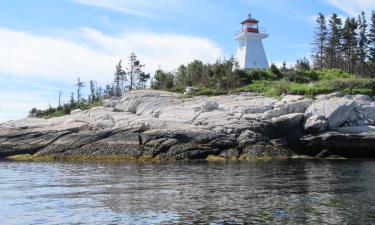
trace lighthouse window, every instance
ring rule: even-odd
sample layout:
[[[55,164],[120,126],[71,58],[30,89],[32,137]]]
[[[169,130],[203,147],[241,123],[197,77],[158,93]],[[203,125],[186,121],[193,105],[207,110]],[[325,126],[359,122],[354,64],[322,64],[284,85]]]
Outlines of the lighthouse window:
[[[247,27],[251,29],[257,29],[258,28],[257,24],[248,24]]]

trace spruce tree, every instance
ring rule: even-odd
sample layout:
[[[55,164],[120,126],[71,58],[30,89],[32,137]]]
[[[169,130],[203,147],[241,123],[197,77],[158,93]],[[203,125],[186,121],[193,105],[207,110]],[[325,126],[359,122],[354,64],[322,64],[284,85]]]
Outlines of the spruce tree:
[[[129,90],[131,90],[135,88],[145,88],[147,82],[150,78],[150,74],[144,72],[142,68],[146,65],[141,64],[134,52],[132,52],[129,57],[129,66],[126,73],[128,77],[129,83]]]
[[[114,93],[116,96],[120,96],[124,93],[125,89],[126,76],[126,72],[123,70],[122,65],[122,60],[120,60],[118,64],[117,63],[116,68],[114,80]]]
[[[90,80],[90,98],[91,102],[93,102],[97,101],[97,91],[96,93],[97,84],[92,80]]]
[[[367,56],[368,56],[368,45],[369,43],[367,33],[367,23],[366,19],[365,14],[363,11],[358,18],[359,28],[359,43],[358,47],[359,61],[359,72],[362,77],[365,73]]]
[[[108,98],[110,98],[114,96],[113,89],[111,85],[106,85],[105,92],[105,96]]]
[[[344,25],[342,33],[342,41],[343,39],[342,47],[344,58],[344,63],[343,67],[347,72],[352,73],[354,72],[354,68],[357,60],[357,50],[358,36],[357,32],[358,24],[355,18],[347,18]]]
[[[129,90],[132,90],[135,86],[135,81],[136,77],[135,71],[135,67],[139,65],[139,60],[138,62],[137,57],[134,52],[132,52],[129,57],[129,66],[127,76],[128,74],[129,80]]]
[[[324,15],[322,13],[318,13],[320,14],[316,20],[317,26],[315,32],[314,31],[315,36],[313,44],[313,53],[314,67],[316,68],[323,69],[324,66],[325,52],[327,37],[328,32],[327,31],[326,19]]]
[[[375,11],[372,11],[371,21],[371,25],[369,33],[369,47],[370,45],[369,52],[369,56],[370,70],[369,72],[372,77],[374,77],[375,75]]]
[[[71,107],[75,107],[75,103],[74,94],[72,91],[70,98],[70,105]]]
[[[103,90],[101,86],[97,86],[96,91],[96,97],[97,99],[95,100],[100,101],[103,99]]]
[[[146,87],[146,84],[147,82],[150,78],[150,73],[145,73],[144,71],[140,71],[139,74],[139,86],[143,89],[147,88]]]
[[[79,103],[81,100],[82,95],[81,97],[81,91],[84,86],[85,88],[85,83],[81,81],[79,77],[78,76],[77,83],[75,85],[77,88],[77,102]]]
[[[287,65],[285,61],[283,61],[281,69],[282,72],[286,72],[287,70]]]
[[[180,65],[177,70],[176,77],[176,84],[179,86],[188,86],[186,85],[187,77],[187,69],[185,65]]]
[[[338,68],[339,66],[339,61],[341,53],[340,49],[341,47],[341,42],[340,44],[342,34],[342,30],[341,25],[342,27],[342,20],[339,18],[337,14],[333,14],[329,20],[329,29],[327,41],[328,41],[326,55],[327,53],[327,64],[329,68]]]

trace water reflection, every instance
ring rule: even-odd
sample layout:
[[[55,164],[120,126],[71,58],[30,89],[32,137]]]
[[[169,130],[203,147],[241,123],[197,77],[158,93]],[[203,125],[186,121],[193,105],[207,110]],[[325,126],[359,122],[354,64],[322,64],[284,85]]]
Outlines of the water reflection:
[[[75,223],[92,224],[153,224],[157,223],[196,224],[236,224],[240,223],[255,224],[368,224],[375,221],[375,207],[372,203],[375,199],[373,188],[375,184],[375,164],[371,161],[323,161],[290,160],[246,163],[209,163],[205,162],[189,163],[138,164],[52,163],[29,163],[0,161],[0,172],[1,184],[0,201],[3,207],[0,208],[0,224],[71,224]]]

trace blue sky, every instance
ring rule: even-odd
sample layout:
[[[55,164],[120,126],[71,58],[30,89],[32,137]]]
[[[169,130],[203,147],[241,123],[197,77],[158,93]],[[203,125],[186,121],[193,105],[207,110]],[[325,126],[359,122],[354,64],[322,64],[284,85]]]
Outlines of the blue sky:
[[[240,28],[240,22],[250,13],[260,21],[260,26],[265,28],[270,35],[264,42],[269,61],[277,63],[285,61],[291,65],[296,59],[310,55],[315,16],[320,12],[327,15],[335,12],[342,16],[356,15],[363,10],[367,12],[375,8],[375,0],[313,0],[307,1],[291,0],[168,0],[13,0],[0,2],[0,122],[25,117],[31,107],[46,108],[50,104],[56,107],[59,89],[63,89],[63,98],[65,102],[74,88],[73,84],[79,75],[86,82],[92,79],[104,84],[112,81],[115,64],[121,59],[126,59],[131,51],[135,51],[141,61],[146,64],[146,68],[150,73],[159,68],[171,70],[196,58],[208,63],[235,54],[236,44],[231,38]]]

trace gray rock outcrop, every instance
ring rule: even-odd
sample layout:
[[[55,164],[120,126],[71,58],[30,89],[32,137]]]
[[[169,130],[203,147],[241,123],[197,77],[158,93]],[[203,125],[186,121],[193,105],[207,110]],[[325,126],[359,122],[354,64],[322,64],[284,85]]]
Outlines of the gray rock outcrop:
[[[375,152],[368,146],[375,146],[372,126],[375,120],[375,104],[370,97],[362,96],[347,96],[338,98],[337,95],[323,96],[314,101],[303,96],[285,96],[280,100],[262,96],[250,95],[243,93],[224,96],[183,98],[178,94],[160,91],[143,90],[130,92],[119,98],[104,100],[103,106],[85,110],[75,110],[69,115],[48,119],[28,118],[21,120],[8,122],[0,125],[0,157],[7,157],[22,154],[30,154],[36,157],[45,157],[53,159],[96,159],[169,160],[202,159],[215,157],[227,159],[286,158],[295,153],[317,156],[324,149],[328,152],[347,157],[375,156]],[[334,141],[340,141],[339,146],[344,150],[335,149]],[[359,128],[357,124],[365,124],[367,129]],[[355,152],[357,144],[363,150]]]
[[[328,100],[315,101],[306,111],[305,114],[305,118],[307,119],[314,115],[323,117],[328,120],[328,124],[329,128],[333,129],[337,127],[342,126],[349,118],[355,106],[355,101],[341,98],[332,98]]]

